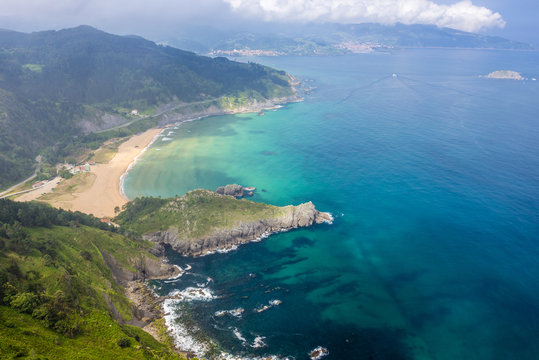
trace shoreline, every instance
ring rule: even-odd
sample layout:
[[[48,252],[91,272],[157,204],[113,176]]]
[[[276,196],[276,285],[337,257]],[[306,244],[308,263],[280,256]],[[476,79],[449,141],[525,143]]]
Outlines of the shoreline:
[[[132,136],[119,146],[118,151],[108,163],[99,164],[91,166],[89,174],[92,179],[82,185],[74,184],[73,189],[64,193],[60,193],[57,197],[51,199],[41,198],[42,192],[36,193],[32,198],[14,199],[18,201],[25,201],[36,200],[45,202],[57,208],[91,214],[99,218],[113,219],[116,215],[115,208],[121,208],[130,200],[125,191],[125,180],[129,172],[140,158],[155,142],[165,130],[172,126],[179,126],[183,123],[199,120],[211,116],[230,115],[248,113],[255,113],[260,111],[279,108],[288,103],[301,101],[303,99],[297,97],[293,99],[277,99],[285,102],[278,101],[245,108],[241,108],[234,111],[222,111],[217,114],[210,113],[204,114],[194,114],[188,118],[169,118],[167,122]],[[57,194],[54,192],[49,192],[45,194]]]
[[[186,122],[190,122],[202,119],[213,115],[206,115],[204,116],[199,116],[194,118],[178,121],[167,126],[163,127],[155,128],[161,130],[153,138],[141,151],[130,163],[120,177],[118,190],[120,194],[126,201],[131,201],[125,193],[124,184],[125,179],[130,171],[134,166],[138,160],[157,140],[163,132],[173,126],[178,126]]]
[[[120,192],[120,187],[122,176],[134,162],[157,137],[164,128],[152,128],[140,133],[132,136],[120,145],[114,157],[107,163],[97,164],[90,167],[88,183],[82,184],[75,184],[73,190],[64,193],[60,193],[57,197],[49,199],[43,199],[37,198],[36,200],[45,202],[57,208],[74,211],[78,211],[101,218],[114,218],[117,213],[113,210],[117,207],[121,208],[129,200]],[[50,195],[55,195],[55,192],[51,192]]]
[[[136,163],[141,156],[150,148],[152,144],[156,141],[166,128],[157,128],[160,130],[152,139],[134,158],[129,164],[125,170],[121,175],[119,179],[119,183],[118,190],[120,194],[126,201],[130,201],[130,200],[125,193],[124,188],[124,183],[125,179],[129,172]],[[151,131],[150,129],[145,132]]]

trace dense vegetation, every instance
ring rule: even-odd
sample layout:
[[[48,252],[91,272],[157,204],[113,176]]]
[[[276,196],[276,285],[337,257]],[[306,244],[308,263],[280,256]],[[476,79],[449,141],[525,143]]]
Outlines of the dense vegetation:
[[[129,113],[136,108],[141,115],[152,115],[162,104],[195,102],[222,98],[249,98],[258,100],[291,95],[287,74],[257,64],[232,62],[224,58],[208,58],[170,47],[162,46],[135,36],[116,36],[85,26],[72,29],[26,34],[0,29],[0,188],[31,174],[35,156],[46,148],[45,161],[54,163],[82,146],[89,146],[116,134],[82,137],[91,124],[103,126],[103,115],[108,114],[128,120],[139,118]],[[136,126],[144,128],[153,124],[149,122]]]
[[[66,359],[82,358],[89,359],[117,358],[138,359],[147,358],[176,359],[181,357],[140,329],[126,324],[133,316],[133,308],[103,257],[110,256],[127,271],[136,272],[143,257],[153,257],[147,251],[152,245],[146,242],[130,239],[115,232],[113,227],[99,223],[97,219],[87,215],[56,210],[45,205],[33,203],[17,203],[7,200],[0,200],[0,353],[2,358],[29,357],[33,358]]]
[[[281,211],[279,207],[251,201],[244,199],[238,200],[230,196],[223,196],[211,191],[199,189],[187,193],[183,196],[170,199],[161,199],[145,197],[136,199],[126,204],[123,211],[119,214],[115,220],[124,227],[135,233],[141,234],[169,229],[173,226],[178,229],[178,236],[183,239],[195,239],[212,233],[217,230],[229,228],[241,222],[255,221],[279,215]]]

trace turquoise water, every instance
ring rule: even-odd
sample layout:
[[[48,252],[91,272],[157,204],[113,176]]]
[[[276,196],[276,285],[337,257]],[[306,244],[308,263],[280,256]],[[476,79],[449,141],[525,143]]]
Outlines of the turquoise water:
[[[254,114],[214,117],[187,123],[165,133],[169,141],[157,140],[127,176],[125,184],[128,197],[147,195],[169,197],[199,187],[212,189],[231,182],[258,188],[253,200],[282,205],[313,201],[318,209],[335,214],[334,225],[323,225],[273,236],[261,242],[246,245],[233,252],[189,260],[169,252],[172,263],[193,268],[175,282],[155,282],[160,294],[210,281],[207,285],[218,298],[208,302],[195,301],[183,304],[183,314],[230,353],[246,356],[270,354],[306,359],[310,350],[321,345],[331,352],[327,359],[537,359],[539,352],[539,128],[539,84],[535,81],[492,80],[477,77],[499,69],[517,70],[529,78],[539,77],[539,54],[520,52],[410,50],[399,52],[336,57],[256,59],[266,64],[287,70],[315,90],[303,101],[260,116]],[[245,308],[241,318],[215,315],[215,311]],[[283,303],[260,313],[252,310],[278,298]],[[252,348],[254,337],[263,336],[264,347]],[[244,342],[234,335],[234,330],[242,335]]]

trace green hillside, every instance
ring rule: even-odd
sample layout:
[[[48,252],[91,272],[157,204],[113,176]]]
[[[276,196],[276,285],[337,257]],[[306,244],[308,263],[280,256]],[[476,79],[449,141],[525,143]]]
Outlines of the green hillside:
[[[81,136],[93,124],[103,127],[103,122],[112,116],[118,123],[123,117],[126,121],[153,114],[165,104],[177,104],[218,99],[254,99],[261,100],[292,95],[287,74],[258,64],[233,62],[223,58],[212,59],[174,48],[155,44],[139,37],[111,35],[87,26],[72,29],[38,32],[29,34],[0,30],[0,189],[31,174],[36,155],[48,148],[45,160],[52,163],[61,159],[78,147],[85,146],[95,140],[91,136],[88,140]],[[132,109],[137,109],[140,115],[131,116]]]
[[[0,358],[13,358],[24,357],[44,359],[107,359],[111,358],[132,359],[182,359],[168,345],[162,344],[137,327],[128,325],[134,322],[134,308],[125,295],[119,277],[131,274],[141,274],[146,260],[158,260],[148,252],[152,245],[148,242],[132,239],[120,234],[113,228],[88,215],[57,210],[43,204],[33,203],[17,203],[7,200],[0,200]]]

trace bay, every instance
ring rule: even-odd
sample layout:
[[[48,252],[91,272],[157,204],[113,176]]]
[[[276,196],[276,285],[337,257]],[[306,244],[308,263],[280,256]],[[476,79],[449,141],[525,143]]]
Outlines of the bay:
[[[221,351],[249,357],[271,354],[306,359],[310,350],[320,345],[330,350],[327,359],[535,359],[539,353],[539,209],[539,85],[531,79],[539,76],[539,55],[535,52],[514,52],[475,50],[407,50],[353,56],[258,58],[253,60],[288,71],[302,81],[303,88],[313,88],[302,103],[289,104],[276,111],[205,118],[168,129],[139,160],[124,180],[127,196],[177,196],[195,188],[213,189],[231,182],[258,188],[252,200],[282,205],[313,201],[318,209],[334,214],[335,223],[276,235],[259,243],[248,244],[232,252],[191,259],[169,252],[170,261],[182,267],[191,266],[189,273],[172,282],[154,281],[158,294],[200,286],[212,289],[214,300],[182,303],[182,317],[218,343]],[[479,76],[503,69],[518,71],[531,80],[521,81],[484,79]],[[215,316],[218,310],[245,309],[241,316]],[[277,299],[283,302],[262,312],[255,311]],[[265,346],[253,348],[257,336]]]

